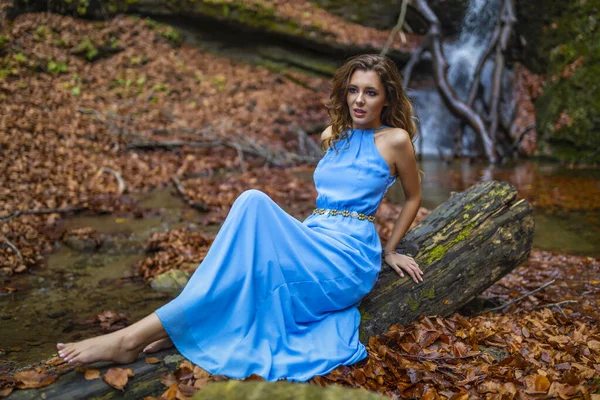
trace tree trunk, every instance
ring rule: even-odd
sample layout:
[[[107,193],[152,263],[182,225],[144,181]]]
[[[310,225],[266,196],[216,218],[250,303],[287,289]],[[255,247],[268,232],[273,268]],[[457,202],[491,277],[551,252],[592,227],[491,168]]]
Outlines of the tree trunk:
[[[531,204],[524,200],[517,200],[517,190],[506,182],[490,181],[478,184],[463,192],[453,194],[451,198],[437,208],[417,226],[408,232],[398,246],[400,252],[410,244],[418,248],[415,260],[423,271],[424,282],[416,284],[407,276],[401,278],[389,267],[384,264],[376,286],[362,301],[360,307],[362,318],[360,337],[364,342],[370,336],[385,333],[392,324],[406,324],[418,318],[421,314],[446,316],[453,313],[528,258],[533,243],[534,223]]]
[[[372,292],[365,297],[359,306],[362,316],[360,336],[365,343],[369,336],[385,333],[392,324],[406,324],[418,318],[421,314],[446,316],[453,313],[528,258],[532,246],[534,227],[534,222],[531,205],[524,200],[517,200],[517,190],[506,182],[490,181],[478,184],[461,193],[455,193],[417,226],[409,231],[398,247],[399,252],[414,247],[415,259],[424,272],[424,282],[416,284],[408,277],[399,278],[393,270],[385,265]],[[126,386],[125,393],[120,393],[100,380],[85,381],[82,373],[72,371],[55,383],[43,389],[18,390],[11,395],[11,399],[36,399],[44,392],[48,398],[59,395],[65,398],[113,398],[123,395],[132,398],[142,398],[149,395],[159,395],[166,389],[159,381],[160,375],[168,371],[174,371],[183,359],[175,350],[171,349],[157,354],[163,363],[152,365],[145,364],[144,356],[124,368],[132,368],[135,375]],[[101,369],[103,374],[109,366]]]

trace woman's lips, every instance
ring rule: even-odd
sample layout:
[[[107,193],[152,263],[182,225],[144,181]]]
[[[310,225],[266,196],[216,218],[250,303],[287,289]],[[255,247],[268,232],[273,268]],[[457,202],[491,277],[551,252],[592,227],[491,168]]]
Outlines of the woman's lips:
[[[355,116],[360,117],[364,116],[366,113],[366,111],[359,109],[353,109]]]

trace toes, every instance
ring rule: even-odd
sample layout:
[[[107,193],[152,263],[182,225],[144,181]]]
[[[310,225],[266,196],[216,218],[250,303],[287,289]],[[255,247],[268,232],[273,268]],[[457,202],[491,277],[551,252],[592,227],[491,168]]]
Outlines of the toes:
[[[146,353],[150,353],[154,352],[154,347],[151,345],[149,345],[145,347],[142,351],[142,352]]]

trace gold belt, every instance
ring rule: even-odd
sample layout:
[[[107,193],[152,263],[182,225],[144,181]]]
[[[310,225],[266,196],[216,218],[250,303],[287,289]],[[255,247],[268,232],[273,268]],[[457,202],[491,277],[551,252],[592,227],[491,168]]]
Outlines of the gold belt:
[[[371,222],[375,222],[375,215],[367,215],[363,213],[359,213],[355,211],[330,209],[315,208],[312,214],[327,215],[332,215],[334,216],[339,215],[344,217],[348,217],[355,218],[361,220],[367,220]]]

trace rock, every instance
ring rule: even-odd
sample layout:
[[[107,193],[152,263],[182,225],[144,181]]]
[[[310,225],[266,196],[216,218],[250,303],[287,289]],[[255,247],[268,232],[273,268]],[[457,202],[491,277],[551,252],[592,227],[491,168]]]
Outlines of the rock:
[[[153,289],[159,291],[170,292],[168,293],[180,292],[190,279],[190,274],[184,271],[180,270],[170,270],[153,278],[150,284]]]
[[[598,81],[600,74],[600,30],[598,24],[599,1],[546,2],[541,0],[516,2],[517,18],[516,30],[524,45],[523,64],[534,72],[547,75],[543,94],[536,100],[536,128],[539,140],[539,155],[567,161],[600,162],[600,93]]]
[[[261,399],[317,400],[382,400],[387,399],[387,397],[359,389],[354,389],[333,385],[322,387],[310,384],[283,382],[275,382],[275,383],[252,381],[240,381],[230,380],[226,382],[218,382],[209,384],[203,389],[196,393],[192,400],[231,400],[252,398]]]

